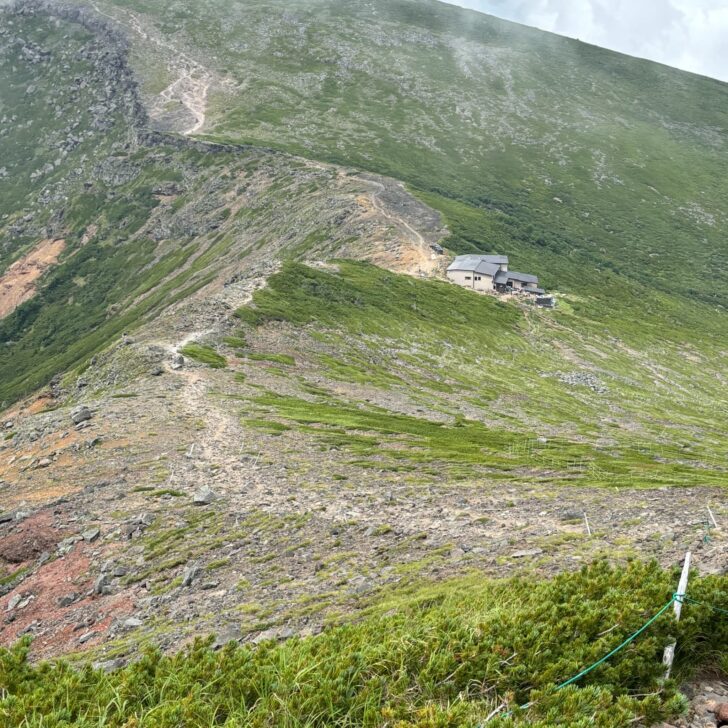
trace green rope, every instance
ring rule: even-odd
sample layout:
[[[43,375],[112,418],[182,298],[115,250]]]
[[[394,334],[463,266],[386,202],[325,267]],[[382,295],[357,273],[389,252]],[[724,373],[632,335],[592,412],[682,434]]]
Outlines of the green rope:
[[[573,677],[556,686],[554,690],[559,690],[575,682],[609,659],[633,641],[661,616],[666,612],[673,603],[677,600],[686,598],[675,593],[668,602],[641,627],[611,651],[599,660],[583,670]],[[518,707],[522,710],[531,707],[534,703],[527,703]],[[511,715],[514,711],[512,709],[503,715],[506,717]]]
[[[568,680],[556,686],[556,690],[561,689],[573,683],[590,672],[610,658],[629,644],[642,633],[666,611],[667,611],[676,599],[678,595],[674,595],[671,599],[652,617],[639,629],[631,635],[609,653],[596,662]]]
[[[728,610],[695,600],[683,594],[675,593],[668,602],[641,627],[635,632],[628,637],[620,644],[603,657],[571,678],[557,685],[554,690],[559,690],[575,682],[592,671],[605,662],[633,641],[666,612],[674,602],[687,603],[704,606],[724,614],[728,614]],[[518,707],[522,710],[531,707],[534,703],[527,703]],[[514,711],[511,710],[503,714],[506,717],[512,715]]]
[[[718,607],[714,606],[710,604],[699,601],[686,596],[682,596],[677,600],[679,601],[707,607],[719,613],[728,614],[728,610]]]

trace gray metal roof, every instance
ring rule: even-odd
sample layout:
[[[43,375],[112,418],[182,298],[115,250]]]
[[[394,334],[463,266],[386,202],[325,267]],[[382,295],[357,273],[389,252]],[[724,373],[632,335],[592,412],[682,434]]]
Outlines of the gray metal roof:
[[[486,275],[493,277],[500,271],[499,265],[495,263],[485,262],[479,262],[475,268],[473,272]]]
[[[512,271],[499,271],[495,278],[495,282],[499,284],[506,284],[509,280],[518,281],[525,283],[538,283],[538,277],[530,274],[529,274]]]
[[[530,274],[517,272],[513,272],[509,271],[508,275],[510,279],[520,281],[526,283],[538,283],[538,277],[534,275]]]
[[[508,257],[503,255],[492,255],[468,254],[466,255],[457,256],[448,268],[448,271],[473,271],[493,275],[493,273],[488,273],[485,269],[481,270],[477,266],[484,264],[494,266],[496,271],[500,265],[508,265]]]

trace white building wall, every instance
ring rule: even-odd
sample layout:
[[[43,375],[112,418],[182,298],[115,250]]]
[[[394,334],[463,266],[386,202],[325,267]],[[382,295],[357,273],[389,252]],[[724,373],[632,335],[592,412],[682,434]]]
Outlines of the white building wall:
[[[480,274],[474,274],[474,286],[475,290],[482,291],[490,291],[494,290],[494,286],[493,277],[488,275]]]
[[[474,287],[473,272],[456,270],[454,271],[448,271],[447,274],[448,278],[455,283],[464,287],[472,288]]]
[[[494,290],[494,280],[492,276],[476,273],[472,271],[448,271],[447,276],[451,281],[461,286],[479,291],[490,291]]]

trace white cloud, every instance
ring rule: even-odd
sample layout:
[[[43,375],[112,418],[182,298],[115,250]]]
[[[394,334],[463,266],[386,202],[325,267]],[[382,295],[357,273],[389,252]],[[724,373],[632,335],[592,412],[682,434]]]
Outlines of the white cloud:
[[[451,3],[474,9],[636,56],[646,58],[697,73],[728,81],[728,2],[724,0],[447,0]]]

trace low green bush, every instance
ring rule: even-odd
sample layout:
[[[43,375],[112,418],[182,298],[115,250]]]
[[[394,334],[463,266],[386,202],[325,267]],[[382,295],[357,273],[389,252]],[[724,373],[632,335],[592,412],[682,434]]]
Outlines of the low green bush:
[[[651,564],[633,563],[618,570],[601,561],[581,571],[539,581],[526,578],[487,581],[478,575],[443,584],[398,589],[368,610],[357,623],[336,626],[315,637],[252,646],[231,644],[216,653],[205,640],[172,657],[151,650],[127,667],[109,674],[89,667],[75,669],[63,663],[29,664],[29,637],[0,652],[0,723],[27,728],[74,726],[81,728],[163,728],[223,726],[394,726],[398,727],[477,726],[499,705],[517,706],[534,700],[534,706],[495,718],[489,726],[596,726],[620,728],[639,718],[646,725],[684,710],[684,700],[676,691],[674,680],[661,685],[663,648],[674,639],[678,641],[676,676],[683,676],[696,667],[717,666],[728,645],[728,619],[707,607],[685,604],[681,621],[675,624],[671,609],[627,647],[572,686],[556,692],[554,687],[611,651],[669,601],[678,575]],[[716,576],[691,579],[690,596],[703,602],[725,606],[728,601],[728,579]]]
[[[180,349],[180,353],[189,358],[214,368],[225,368],[227,365],[227,360],[214,349],[210,346],[196,343],[190,343]]]
[[[292,356],[284,354],[251,353],[247,355],[249,360],[254,361],[258,361],[271,362],[291,366],[295,365],[295,358]]]

